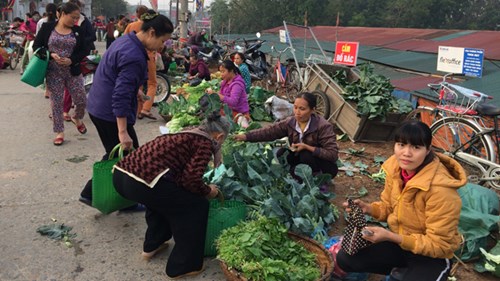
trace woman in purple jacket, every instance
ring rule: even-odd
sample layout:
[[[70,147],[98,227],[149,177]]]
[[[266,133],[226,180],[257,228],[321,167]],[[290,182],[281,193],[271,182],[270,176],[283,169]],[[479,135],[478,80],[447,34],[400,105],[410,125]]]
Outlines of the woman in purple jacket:
[[[221,75],[222,79],[220,92],[218,94],[222,102],[228,105],[228,106],[232,111],[234,119],[238,114],[245,116],[247,120],[250,120],[248,99],[246,91],[246,87],[245,82],[240,74],[238,67],[230,60],[226,60],[222,62],[219,68]],[[213,91],[209,89],[207,91],[210,95]]]
[[[138,99],[137,95],[139,87],[143,85],[147,78],[147,50],[155,51],[161,48],[165,41],[169,39],[173,30],[173,25],[167,17],[158,14],[152,9],[142,16],[143,24],[139,33],[133,32],[119,37],[106,51],[96,71],[93,84],[88,96],[87,109],[91,120],[96,128],[106,153],[102,159],[107,159],[109,154],[116,145],[120,144],[125,151],[133,147],[137,148],[139,144],[134,127],[138,105]],[[92,206],[92,180],[89,180],[81,193],[80,201]]]
[[[302,180],[294,174],[295,167],[299,164],[305,164],[311,167],[313,173],[325,173],[330,174],[332,178],[336,176],[338,169],[336,162],[338,158],[338,147],[336,141],[336,136],[334,130],[334,126],[321,116],[314,113],[316,105],[316,96],[310,93],[305,92],[299,94],[294,102],[294,115],[283,120],[266,127],[234,136],[234,140],[255,142],[264,141],[271,141],[285,137],[288,137],[290,145],[290,152],[287,157],[287,161],[290,166],[290,172],[293,177],[299,181]]]

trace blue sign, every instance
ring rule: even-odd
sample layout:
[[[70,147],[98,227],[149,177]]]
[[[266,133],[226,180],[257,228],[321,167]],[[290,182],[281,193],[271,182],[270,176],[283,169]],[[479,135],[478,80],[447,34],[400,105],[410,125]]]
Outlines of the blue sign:
[[[478,77],[482,77],[483,62],[484,54],[484,50],[480,49],[466,48],[464,48],[464,54],[463,69],[462,73],[467,76]]]

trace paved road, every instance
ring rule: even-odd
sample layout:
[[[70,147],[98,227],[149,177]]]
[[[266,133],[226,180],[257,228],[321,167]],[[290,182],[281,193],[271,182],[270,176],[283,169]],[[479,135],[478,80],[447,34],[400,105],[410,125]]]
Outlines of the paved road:
[[[104,216],[96,210],[78,202],[79,193],[91,174],[92,163],[100,159],[104,152],[95,129],[87,116],[83,119],[88,129],[87,135],[80,135],[72,123],[66,123],[65,144],[57,148],[51,143],[55,135],[52,131],[52,124],[49,118],[49,101],[43,97],[43,90],[26,85],[19,81],[19,69],[14,71],[8,70],[0,70],[0,166],[0,281],[10,281],[55,280],[59,281],[76,280],[86,281],[93,280],[113,280],[128,281],[145,280],[149,281],[168,280],[164,272],[169,251],[160,254],[148,264],[140,258],[145,228],[144,213],[125,214],[120,212]],[[35,233],[38,226],[52,223],[52,217],[59,222],[72,227],[77,236],[74,248],[67,248],[63,243],[54,241]],[[141,144],[152,139],[159,134],[158,126],[164,122],[142,119],[135,125]],[[201,276],[189,280],[225,280],[217,262],[213,258],[205,260],[207,269]],[[75,163],[66,160],[76,157],[88,157],[84,162]],[[104,45],[98,42],[98,48],[103,50]]]

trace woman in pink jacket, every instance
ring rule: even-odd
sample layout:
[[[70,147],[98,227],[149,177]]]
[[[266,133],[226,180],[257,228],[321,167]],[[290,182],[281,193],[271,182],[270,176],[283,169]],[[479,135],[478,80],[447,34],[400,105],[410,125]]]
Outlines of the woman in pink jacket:
[[[245,83],[243,79],[237,66],[230,60],[226,60],[222,62],[219,68],[221,75],[222,79],[220,92],[218,94],[222,102],[227,105],[232,110],[233,118],[238,119],[239,116],[244,116],[248,122],[250,120],[249,107],[248,100]],[[210,94],[213,92],[210,88],[206,91]]]

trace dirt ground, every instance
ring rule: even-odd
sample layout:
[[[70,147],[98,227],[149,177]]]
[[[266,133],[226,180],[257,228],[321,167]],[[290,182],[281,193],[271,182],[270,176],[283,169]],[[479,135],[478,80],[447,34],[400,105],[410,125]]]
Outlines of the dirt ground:
[[[360,161],[368,166],[367,171],[371,174],[379,172],[380,166],[375,164],[374,157],[379,156],[387,158],[391,156],[393,152],[393,142],[377,143],[354,143],[348,140],[346,141],[339,141],[340,152],[339,156],[342,161],[347,161],[354,165],[358,161]],[[340,171],[335,180],[335,186],[333,192],[337,195],[333,202],[342,212],[341,205],[345,200],[347,196],[359,196],[363,186],[368,191],[366,195],[361,199],[368,202],[378,200],[380,193],[383,189],[383,185],[374,181],[366,175],[364,175],[359,172],[355,172],[353,176],[348,176],[345,171]],[[481,274],[473,270],[473,263],[467,263],[464,265],[454,262],[455,267],[454,276],[457,280],[471,281],[488,280],[499,280],[490,274]],[[343,215],[331,230],[330,235],[340,235],[345,225],[345,221]],[[382,280],[383,276],[377,275],[371,275],[369,281],[378,281]],[[363,152],[359,154],[355,152],[363,150]],[[342,134],[339,130],[338,134]]]

